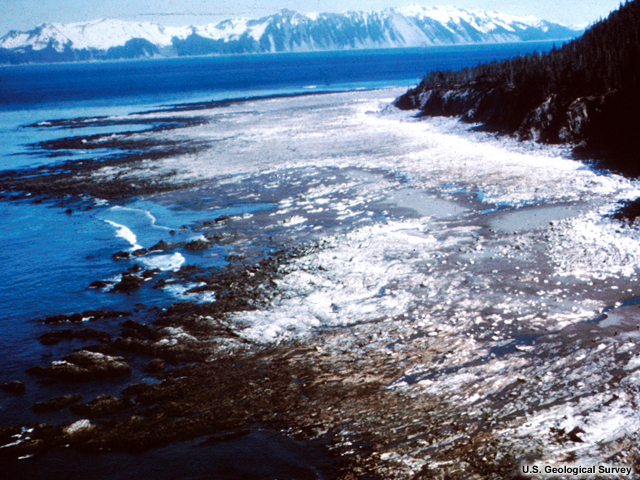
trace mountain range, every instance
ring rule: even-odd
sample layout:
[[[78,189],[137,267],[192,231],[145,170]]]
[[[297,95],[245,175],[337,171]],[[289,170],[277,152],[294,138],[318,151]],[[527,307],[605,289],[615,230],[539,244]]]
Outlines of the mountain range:
[[[44,23],[29,31],[10,31],[0,39],[0,64],[122,59],[221,54],[293,52],[374,48],[388,48],[483,43],[515,42],[574,38],[581,33],[581,29],[549,22],[531,17],[517,17],[496,12],[470,11],[454,7],[432,7],[411,6],[371,12],[358,11],[306,14],[286,10],[258,19],[231,19],[200,26],[171,27],[149,22],[137,22],[114,19],[103,19],[80,23]]]

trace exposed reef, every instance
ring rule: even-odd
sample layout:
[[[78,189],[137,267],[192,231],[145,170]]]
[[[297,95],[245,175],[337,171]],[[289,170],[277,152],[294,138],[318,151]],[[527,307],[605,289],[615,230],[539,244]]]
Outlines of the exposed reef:
[[[175,130],[204,124],[207,120],[201,117],[172,115],[165,117],[149,117],[143,113],[121,117],[76,118],[71,120],[55,120],[29,125],[22,128],[59,129],[118,126],[137,126],[148,127],[143,130],[114,133],[64,137],[53,140],[43,141],[30,146],[34,155],[46,155],[52,157],[70,155],[73,159],[44,166],[14,170],[3,170],[0,174],[0,189],[4,196],[15,199],[36,196],[40,198],[58,199],[62,197],[76,200],[89,197],[120,200],[136,195],[150,194],[176,187],[172,172],[165,172],[154,175],[152,162],[183,155],[192,155],[207,148],[203,143],[188,139],[168,138],[165,134]],[[110,153],[101,156],[93,153],[106,150]],[[72,213],[73,209],[68,209],[66,213]]]
[[[198,186],[146,198],[157,206],[187,206],[199,215],[167,222],[159,215],[144,220],[160,227],[146,238],[142,227],[129,224],[136,240],[122,238],[100,253],[109,273],[83,277],[88,293],[126,314],[94,303],[31,322],[39,354],[28,360],[35,368],[20,389],[18,374],[6,379],[2,401],[26,404],[27,416],[0,429],[0,454],[10,476],[75,456],[94,465],[119,458],[122,452],[146,452],[141,461],[175,446],[183,460],[191,451],[185,444],[216,450],[266,430],[307,445],[321,445],[333,468],[322,478],[387,480],[517,478],[519,461],[542,459],[549,462],[599,461],[638,466],[637,402],[640,361],[637,308],[639,251],[635,226],[610,218],[636,184],[617,175],[600,175],[542,149],[534,156],[496,141],[474,142],[464,135],[442,133],[438,128],[455,122],[418,122],[388,106],[388,92],[360,92],[327,96],[271,99],[251,106],[259,115],[226,110],[210,132],[195,126],[190,134],[217,147],[211,159],[177,159],[180,181],[196,178]],[[234,164],[252,154],[256,156],[232,177],[220,172],[223,163]],[[256,125],[265,130],[255,139],[242,136]],[[180,254],[185,263],[153,263]],[[133,288],[109,292],[123,281]],[[300,476],[266,475],[262,478],[308,478]],[[308,102],[328,102],[313,110]]]

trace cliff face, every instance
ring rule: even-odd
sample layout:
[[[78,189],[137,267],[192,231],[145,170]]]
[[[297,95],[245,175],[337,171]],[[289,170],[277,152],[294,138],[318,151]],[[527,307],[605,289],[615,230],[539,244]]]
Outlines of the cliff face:
[[[640,129],[640,99],[636,93],[627,91],[611,91],[601,95],[593,95],[569,99],[562,95],[552,94],[536,107],[526,111],[520,111],[517,107],[521,100],[517,91],[511,87],[472,84],[457,86],[453,88],[412,89],[395,101],[396,107],[406,110],[418,109],[421,116],[459,116],[461,121],[472,123],[480,123],[503,134],[515,135],[522,140],[531,140],[553,144],[572,144],[578,158],[598,158],[600,166],[632,176],[640,176],[640,144],[638,140]]]
[[[408,92],[396,100],[395,105],[402,109],[419,109],[422,116],[459,116],[463,122],[481,123],[507,134],[515,134],[524,139],[531,139],[548,143],[569,142],[582,142],[585,129],[593,109],[584,99],[579,98],[571,102],[560,100],[557,95],[551,95],[538,105],[533,108],[525,110],[518,108],[520,92],[508,85],[492,85],[476,83],[457,85],[450,89],[440,87],[425,89],[419,87]]]
[[[580,38],[545,55],[531,55],[455,72],[433,72],[416,87],[397,99],[395,105],[402,109],[419,109],[421,115],[440,116],[459,116],[462,121],[479,123],[503,133],[547,143],[569,143],[574,145],[576,154],[586,158],[598,158],[600,166],[635,176],[640,176],[640,94],[640,0],[635,0],[624,5],[607,19],[595,25]]]

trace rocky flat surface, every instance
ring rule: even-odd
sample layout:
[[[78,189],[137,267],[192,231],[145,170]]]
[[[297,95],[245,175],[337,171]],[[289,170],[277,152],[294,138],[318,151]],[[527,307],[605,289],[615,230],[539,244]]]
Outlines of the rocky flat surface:
[[[196,112],[211,122],[159,133],[160,137],[192,137],[207,146],[197,154],[157,159],[149,176],[175,174],[145,200],[165,205],[209,206],[259,204],[262,208],[207,216],[146,245],[132,244],[131,250],[110,259],[121,268],[121,277],[97,286],[107,295],[130,295],[156,289],[178,295],[172,305],[160,308],[149,305],[125,312],[92,311],[53,313],[41,321],[48,331],[39,338],[52,353],[31,369],[24,392],[18,383],[3,384],[3,395],[48,394],[33,404],[42,420],[0,428],[0,455],[19,471],[21,462],[42,462],[68,445],[79,452],[147,452],[191,438],[222,446],[264,427],[303,442],[319,442],[332,459],[332,478],[516,478],[521,461],[638,464],[637,414],[639,358],[638,269],[640,234],[633,219],[616,219],[613,214],[639,191],[635,181],[583,168],[559,151],[466,131],[448,120],[418,120],[388,106],[394,95],[384,91],[263,100]],[[75,179],[88,194],[105,182],[121,182],[119,174],[145,179],[143,169],[108,166],[87,171],[91,184]],[[146,263],[179,255],[191,259],[172,268],[155,270]],[[224,263],[207,264],[210,255],[223,256]]]

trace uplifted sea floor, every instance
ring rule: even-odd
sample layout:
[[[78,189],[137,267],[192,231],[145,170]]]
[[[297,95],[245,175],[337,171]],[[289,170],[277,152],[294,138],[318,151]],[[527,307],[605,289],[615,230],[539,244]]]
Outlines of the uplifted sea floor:
[[[149,214],[149,225],[164,227],[147,237],[132,226],[113,222],[127,247],[113,255],[122,272],[117,278],[96,278],[95,288],[128,298],[159,290],[185,302],[125,311],[54,312],[43,321],[41,342],[51,345],[51,358],[35,364],[26,387],[40,389],[35,418],[0,430],[0,455],[9,461],[11,474],[26,477],[67,462],[100,465],[108,479],[118,477],[117,462],[130,474],[157,465],[156,478],[173,478],[168,470],[185,461],[196,479],[213,473],[193,457],[218,458],[216,478],[475,478],[514,478],[522,462],[638,465],[640,346],[639,286],[640,230],[631,222],[613,219],[613,212],[640,195],[638,182],[594,170],[569,158],[568,150],[521,143],[470,130],[449,119],[418,119],[388,106],[401,90],[381,90],[188,105],[128,116],[48,122],[31,128],[74,128],[74,124],[122,126],[122,132],[71,137],[38,145],[42,152],[81,151],[86,157],[52,167],[14,171],[0,179],[5,201],[34,198],[59,204],[60,214],[124,208]],[[250,471],[225,470],[225,461],[270,449],[272,454],[258,454]],[[196,212],[182,228],[172,229],[162,212]],[[24,403],[20,384],[5,385],[5,405]],[[131,452],[141,452],[146,462],[129,465]],[[92,149],[103,153],[90,163]]]

